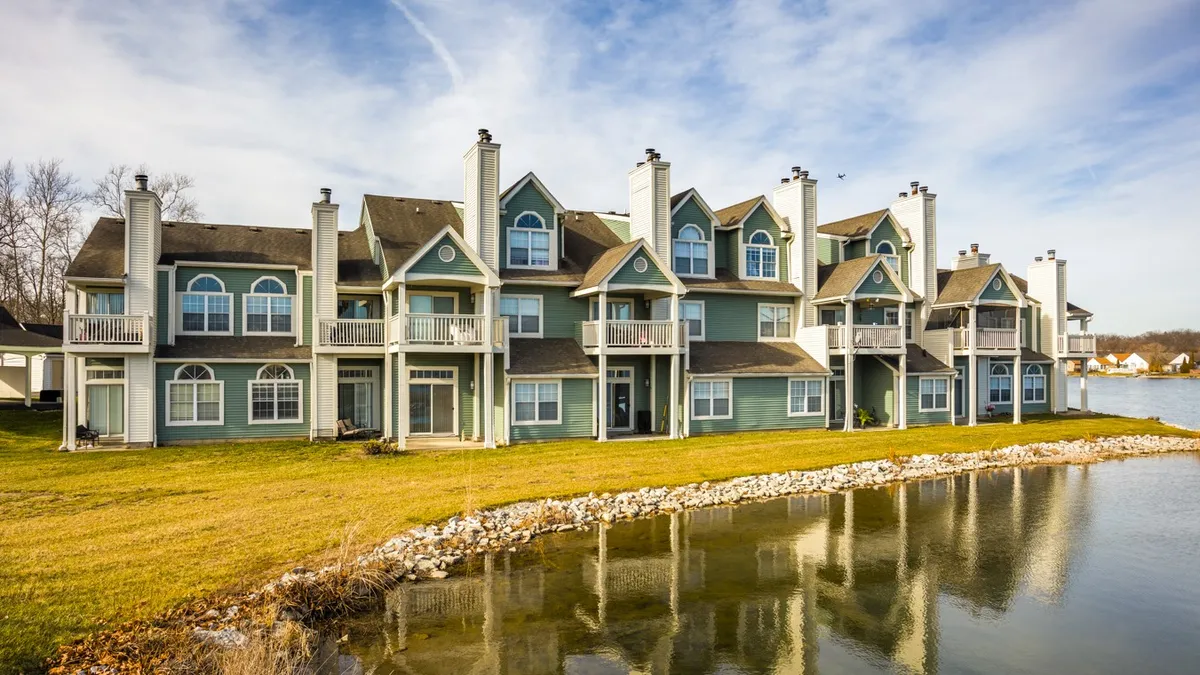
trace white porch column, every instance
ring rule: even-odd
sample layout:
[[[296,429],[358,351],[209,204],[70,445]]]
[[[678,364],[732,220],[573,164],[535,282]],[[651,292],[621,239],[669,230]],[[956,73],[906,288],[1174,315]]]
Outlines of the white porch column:
[[[848,432],[854,430],[855,409],[854,402],[854,318],[853,314],[854,308],[853,301],[847,300],[844,306],[845,321],[844,346],[844,378],[845,410],[844,430]]]
[[[472,439],[478,441],[480,438],[480,426],[482,402],[482,392],[483,388],[480,367],[481,360],[479,352],[473,355],[473,362],[472,381],[474,385],[473,397],[474,401]]]
[[[950,412],[950,422],[951,426],[956,426],[956,419],[955,400],[957,385],[957,369],[955,366],[955,372],[951,375],[948,390],[949,398],[948,400]],[[951,362],[953,365],[954,361],[952,356]]]
[[[483,353],[483,366],[484,370],[483,379],[483,414],[484,444],[485,448],[496,448],[495,431],[495,392],[494,381],[495,377],[494,354],[489,346],[489,351]]]
[[[898,397],[899,419],[898,428],[902,430],[907,428],[907,354],[901,354],[899,361],[899,378]]]
[[[1013,424],[1020,424],[1021,420],[1023,397],[1023,375],[1021,357],[1019,353],[1014,359],[1012,390],[1013,398]]]
[[[64,441],[67,450],[72,451],[76,449],[76,429],[78,416],[77,403],[76,357],[68,354],[64,355],[63,366],[64,370],[63,377],[64,393],[63,400],[64,404],[65,432]]]
[[[607,358],[606,354],[607,340],[607,295],[606,291],[601,291],[598,296],[597,313],[597,326],[598,378],[596,414],[598,418],[597,433],[597,440],[602,442],[607,440]]]
[[[405,449],[409,430],[410,416],[408,374],[405,352],[398,352],[397,357],[397,363],[399,378],[398,387],[399,399],[396,412],[397,416],[397,430],[396,439],[399,449]]]
[[[1080,383],[1080,411],[1084,413],[1088,412],[1087,391],[1087,380],[1088,372],[1086,359],[1084,359],[1081,364]],[[1057,387],[1057,382],[1055,384]]]
[[[657,388],[657,378],[656,374],[657,366],[657,355],[652,355],[649,357],[650,363],[649,375],[650,379],[650,394],[651,427],[650,430],[651,434],[657,433],[658,428],[657,424],[660,412],[657,408],[657,400],[656,396]]]
[[[969,324],[967,333],[968,347],[968,366],[964,386],[968,387],[969,398],[968,411],[968,426],[977,426],[978,412],[978,367],[976,346],[976,329],[977,309],[975,305],[971,305],[969,309]]]
[[[25,372],[24,383],[25,407],[30,408],[32,401],[32,355],[26,353],[25,358]]]
[[[680,357],[678,353],[672,353],[671,358],[670,387],[670,395],[669,424],[670,438],[675,439],[680,438],[679,421],[680,416],[679,405],[680,379]],[[685,410],[683,415],[689,415],[689,411]]]
[[[394,402],[392,398],[392,355],[385,339],[384,375],[383,407],[384,409],[383,422],[383,438],[387,439],[393,437]]]

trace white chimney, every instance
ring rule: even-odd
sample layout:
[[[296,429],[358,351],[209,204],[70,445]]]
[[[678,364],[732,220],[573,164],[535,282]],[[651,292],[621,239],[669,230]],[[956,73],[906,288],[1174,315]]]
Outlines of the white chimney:
[[[979,249],[979,244],[972,243],[969,250],[959,250],[951,265],[951,270],[970,269],[985,266],[990,264],[990,254],[981,253]]]
[[[937,292],[937,246],[936,223],[936,195],[929,192],[927,187],[919,187],[919,182],[913,181],[909,192],[893,201],[890,207],[891,213],[901,227],[906,227],[914,246],[910,254],[909,287],[926,300],[922,305],[922,318],[927,319]]]
[[[316,319],[335,319],[337,310],[337,298],[336,294],[338,251],[338,204],[331,203],[331,190],[323,187],[320,200],[312,204],[311,212],[312,216],[311,259],[313,278],[313,306]]]
[[[148,189],[148,177],[139,173],[135,178],[135,188],[124,192],[124,211],[126,215],[126,231],[127,243],[125,256],[126,290],[126,314],[154,313],[157,281],[156,269],[161,250],[161,201],[157,194]]]
[[[630,206],[630,240],[645,239],[661,259],[670,261],[670,163],[661,161],[661,155],[651,148],[646,150],[647,158],[629,172]]]
[[[789,250],[789,280],[803,292],[805,300],[805,308],[802,325],[809,326],[816,325],[816,307],[810,303],[817,291],[817,264],[816,242],[817,220],[817,180],[809,178],[809,172],[797,166],[792,168],[792,177],[776,186],[773,195],[773,206],[780,215],[788,220],[792,234]]]
[[[1041,311],[1039,351],[1055,358],[1055,376],[1053,410],[1058,411],[1067,409],[1065,362],[1058,360],[1059,353],[1058,336],[1067,332],[1067,261],[1056,257],[1050,250],[1048,260],[1038,260],[1028,266],[1027,271],[1028,290],[1027,294],[1041,303]]]
[[[464,236],[468,245],[474,249],[492,270],[499,270],[498,234],[499,228],[498,186],[499,182],[499,155],[500,145],[492,142],[492,137],[487,129],[478,129],[479,140],[469,148],[464,157]]]

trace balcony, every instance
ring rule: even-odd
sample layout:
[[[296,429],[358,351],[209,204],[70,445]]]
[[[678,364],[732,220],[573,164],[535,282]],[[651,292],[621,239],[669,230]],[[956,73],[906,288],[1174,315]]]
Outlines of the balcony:
[[[1096,356],[1096,336],[1092,334],[1058,334],[1057,350],[1058,356],[1089,358]]]
[[[408,314],[404,316],[392,316],[393,336],[400,344],[437,348],[441,351],[475,351],[487,347],[503,348],[506,323],[503,317],[490,319],[492,323],[490,334],[487,330],[489,318],[483,315],[441,314]]]
[[[1018,330],[1014,328],[977,328],[975,332],[975,350],[981,352],[1014,351],[1020,349],[1020,335]],[[967,328],[952,329],[952,345],[955,350],[965,352],[971,350],[971,330]]]
[[[632,352],[656,350],[677,350],[686,344],[687,337],[686,333],[687,323],[667,320],[607,320],[605,324],[605,348]],[[582,325],[582,346],[586,349],[595,349],[600,347],[600,321],[584,321]]]
[[[106,352],[139,353],[148,352],[154,342],[154,323],[148,313],[136,314],[73,314],[67,313],[65,317],[64,343],[69,352]]]
[[[853,326],[852,331],[852,346],[854,350],[900,351],[906,347],[902,327],[897,325],[888,325],[882,326],[872,325],[870,326]],[[848,326],[843,325],[827,326],[829,348],[833,351],[842,353],[846,350],[848,342],[846,335]]]
[[[385,343],[385,321],[381,319],[321,319],[318,325],[318,346],[323,347],[348,348],[382,348]]]

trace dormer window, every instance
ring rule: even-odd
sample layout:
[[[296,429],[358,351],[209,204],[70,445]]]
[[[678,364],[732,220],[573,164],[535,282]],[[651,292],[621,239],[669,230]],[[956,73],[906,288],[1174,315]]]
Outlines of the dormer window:
[[[683,276],[709,276],[710,242],[705,241],[702,230],[695,225],[687,224],[679,230],[678,237],[674,242],[674,273]]]
[[[277,277],[262,277],[251,286],[252,292],[244,297],[245,316],[243,333],[248,334],[292,334],[292,297],[288,295],[286,286]]]
[[[875,250],[876,254],[882,256],[887,263],[895,271],[899,274],[900,268],[900,260],[892,243],[888,241],[880,241]]]
[[[204,274],[196,277],[189,282],[186,290],[181,297],[181,332],[185,334],[192,333],[207,333],[228,334],[232,333],[232,294],[226,293],[224,283],[214,275]]]
[[[776,279],[778,275],[777,260],[777,250],[770,235],[762,229],[752,234],[746,247],[746,258],[745,275],[749,278]]]
[[[508,250],[508,266],[515,267],[549,268],[551,264],[551,232],[540,215],[534,212],[524,212],[515,219],[513,227],[508,228],[507,236]]]

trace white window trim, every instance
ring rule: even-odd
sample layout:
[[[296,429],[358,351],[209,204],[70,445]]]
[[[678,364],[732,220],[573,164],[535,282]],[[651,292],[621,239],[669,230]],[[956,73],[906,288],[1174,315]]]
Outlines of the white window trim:
[[[744,277],[748,279],[779,280],[781,261],[780,248],[774,244],[774,238],[765,230],[760,229],[753,231],[742,246],[742,264],[744,272]],[[748,256],[751,249],[756,249],[760,250],[760,273],[762,268],[762,255],[761,250],[772,250],[775,254],[775,273],[771,276],[749,274]],[[769,245],[755,244],[750,243],[754,236],[760,232],[766,235],[768,239],[771,243]]]
[[[242,300],[242,335],[253,336],[295,336],[298,320],[297,304],[298,300],[297,296],[289,294],[287,284],[275,276],[267,275],[257,278],[250,286],[250,292],[244,294]],[[283,296],[291,299],[291,329],[287,331],[276,331],[270,330],[272,316],[270,305],[270,298],[282,298]],[[248,329],[248,303],[249,298],[268,298],[268,331],[252,331]],[[272,280],[278,283],[284,290],[284,294],[264,293],[258,293],[254,292],[255,287],[264,280]]]
[[[1012,366],[1003,363],[993,364],[988,367],[988,395],[986,403],[994,405],[1012,405],[1012,387],[1013,383]],[[992,395],[993,391],[1002,392],[1004,389],[992,389],[992,381],[993,377],[999,379],[1004,378],[1008,380],[1009,386],[1010,400],[1006,401],[993,400]],[[1005,367],[1007,375],[1000,375],[994,374],[993,369],[997,367]]]
[[[680,322],[688,321],[683,318],[682,309],[683,305],[688,304],[700,305],[700,336],[694,336],[688,335],[688,341],[706,341],[706,325],[707,327],[705,300],[680,300]]]
[[[288,295],[288,288],[287,284],[277,277],[272,275],[265,275],[260,277],[250,284],[250,289],[247,295]],[[276,281],[283,289],[283,294],[258,293],[254,290],[257,285],[263,281]]]
[[[824,410],[828,393],[824,378],[803,378],[796,377],[792,378],[788,378],[787,391],[787,417],[795,417],[825,416]],[[821,399],[821,409],[817,411],[809,411],[807,404],[808,396],[806,383],[806,393],[804,397],[804,411],[798,412],[793,412],[791,405],[792,393],[791,388],[793,382],[818,382],[821,386],[820,401]]]
[[[671,267],[673,272],[679,277],[702,278],[715,278],[715,262],[713,258],[714,249],[712,241],[705,239],[703,229],[696,225],[691,223],[687,223],[680,227],[678,232],[680,233],[687,228],[694,228],[700,235],[700,240],[689,240],[676,237],[671,240]],[[703,244],[708,252],[708,272],[704,274],[698,274],[690,272],[686,273],[679,271],[675,268],[675,244],[678,242],[687,243],[692,245]],[[694,267],[694,255],[693,257],[693,269]]]
[[[405,313],[421,316],[439,316],[435,314],[415,313],[411,311],[411,301],[414,296],[449,297],[453,298],[454,308],[453,315],[459,315],[459,294],[454,292],[444,291],[429,291],[421,289],[411,289],[405,293]]]
[[[884,259],[885,263],[889,265],[898,276],[901,270],[901,261],[895,245],[891,241],[883,240],[878,243],[875,248],[875,254],[880,256]],[[891,249],[892,253],[882,253],[879,249],[886,244]],[[890,263],[894,261],[894,266]]]
[[[696,378],[692,380],[688,394],[688,398],[691,403],[689,412],[692,420],[713,420],[732,419],[734,410],[734,399],[733,380],[730,378]],[[728,387],[729,397],[728,415],[711,415],[712,407],[711,401],[715,400],[711,396],[706,400],[710,400],[710,414],[701,416],[696,415],[695,410],[695,403],[697,399],[695,392],[695,384],[700,383],[726,383]]]
[[[621,297],[611,296],[606,298],[606,302],[610,305],[615,304],[619,305],[628,303],[630,307],[630,320],[637,320],[635,317],[637,308],[635,299],[631,297]],[[589,300],[589,314],[588,312],[589,321],[599,321],[599,316],[598,311],[599,297],[591,297]],[[591,318],[593,310],[597,312],[596,318]],[[621,319],[607,319],[607,321],[618,321]]]
[[[234,317],[234,293],[228,292],[224,282],[213,274],[201,274],[190,279],[183,290],[176,293],[174,313],[176,325],[175,335],[202,335],[227,336],[235,334]],[[186,295],[205,296],[205,325],[207,329],[210,314],[208,310],[208,296],[223,296],[227,298],[229,309],[227,314],[229,329],[225,331],[215,331],[205,330],[201,331],[187,330],[183,328],[183,300]],[[222,288],[220,292],[188,290],[196,280],[207,278],[215,280]]]
[[[1045,371],[1045,367],[1040,364],[1030,364],[1025,366],[1022,375],[1022,403],[1045,403],[1047,399],[1047,377]],[[1035,377],[1041,379],[1041,385],[1042,397],[1038,399],[1025,398],[1025,377]],[[1028,370],[1033,367],[1039,368],[1039,375],[1029,375]]]
[[[535,333],[515,332],[509,331],[509,337],[532,338],[542,338],[545,332],[544,325],[545,320],[544,311],[544,301],[542,295],[532,294],[501,294],[500,299],[502,305],[504,299],[508,298],[517,300],[528,299],[536,300],[538,304],[539,330]],[[507,326],[508,316],[497,312],[498,317],[504,318]],[[518,318],[518,328],[520,324],[520,320]]]
[[[755,321],[758,337],[758,341],[765,342],[790,342],[794,340],[796,329],[796,314],[794,305],[786,303],[760,303],[757,305]],[[770,337],[762,336],[761,332],[762,326],[761,313],[764,308],[785,308],[788,310],[789,322],[789,335],[785,337]],[[772,325],[777,325],[779,320],[775,320]]]
[[[948,412],[951,404],[951,398],[950,394],[951,388],[949,381],[950,377],[934,376],[923,376],[918,378],[918,410],[923,413],[928,412]],[[946,407],[924,407],[923,394],[921,390],[921,385],[927,381],[942,381],[946,383]],[[936,406],[936,388],[933,393],[935,405]]]
[[[510,395],[512,401],[510,418],[512,426],[532,426],[559,425],[563,424],[562,408],[563,392],[562,379],[521,379],[511,381]],[[526,421],[517,421],[516,416],[517,406],[515,388],[519,385],[535,385],[535,399],[534,403],[535,419]],[[540,420],[540,403],[537,386],[542,384],[557,384],[557,402],[556,419],[550,420]]]
[[[176,370],[172,379],[165,382],[165,407],[164,414],[165,426],[177,427],[192,426],[224,426],[224,381],[215,379],[215,372],[207,365],[195,363],[181,364]],[[211,383],[219,385],[219,419],[214,421],[210,420],[198,421],[198,399],[195,390],[196,383]],[[175,421],[171,420],[171,392],[174,384],[193,385],[192,406],[192,420]],[[199,366],[205,368],[214,379],[202,380],[191,379],[183,380],[178,379],[181,371],[188,366]]]
[[[542,215],[531,209],[517,214],[512,221],[513,225],[505,228],[505,251],[506,267],[512,269],[554,270],[557,269],[558,248],[556,227],[548,227]],[[519,265],[512,263],[511,251],[512,247],[512,231],[534,232],[541,231],[549,233],[549,259],[547,265]],[[516,227],[515,223],[523,216],[529,214],[535,216],[543,224],[540,229]]]
[[[900,326],[900,317],[899,312],[900,310],[898,306],[886,306],[882,308],[884,319],[884,325],[893,326]],[[895,313],[895,323],[888,323],[888,317],[889,313]]]
[[[906,343],[917,343],[915,323],[916,313],[913,308],[906,307],[905,310],[906,321],[905,330],[906,334],[905,337]]]
[[[251,425],[284,424],[295,424],[300,423],[304,420],[303,399],[303,382],[296,377],[293,368],[286,364],[271,363],[260,367],[256,374],[256,379],[247,381],[247,423]],[[271,419],[257,420],[253,419],[253,391],[254,385],[270,384],[275,385],[281,382],[296,384],[298,388],[297,393],[297,409],[298,417],[278,419],[278,394],[277,387],[273,398],[275,417]],[[261,379],[263,370],[273,366],[282,366],[287,370],[290,376],[289,378]]]

